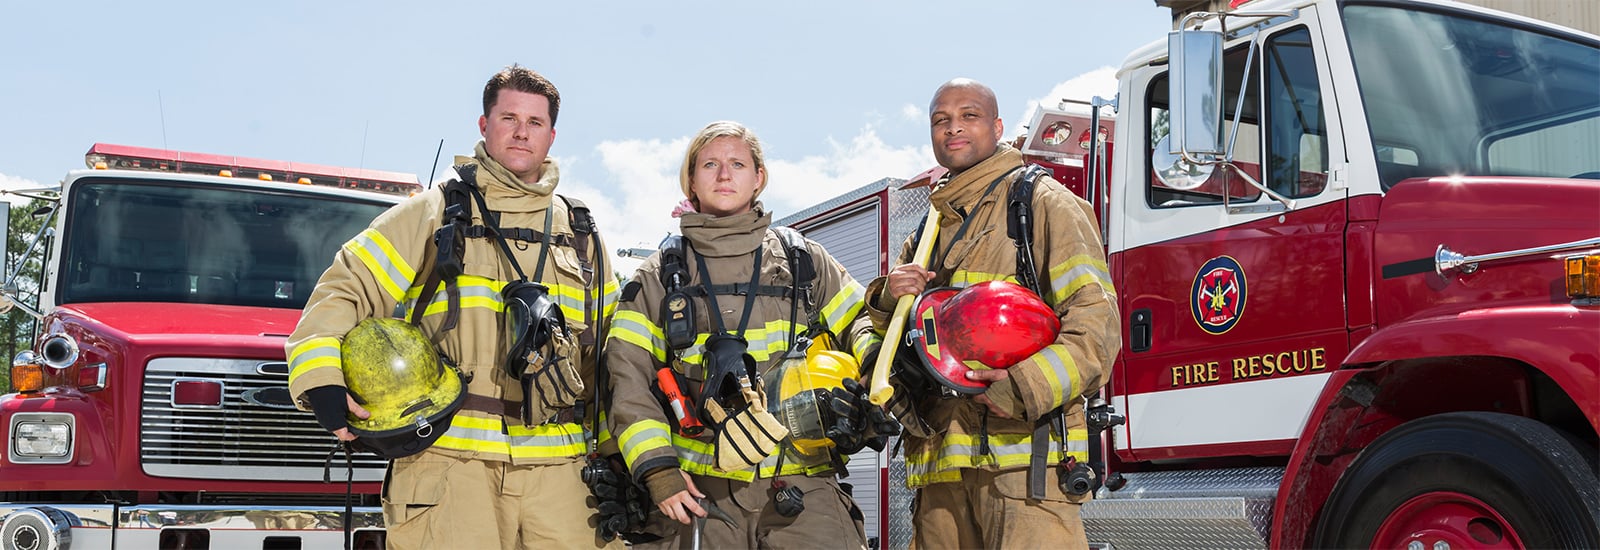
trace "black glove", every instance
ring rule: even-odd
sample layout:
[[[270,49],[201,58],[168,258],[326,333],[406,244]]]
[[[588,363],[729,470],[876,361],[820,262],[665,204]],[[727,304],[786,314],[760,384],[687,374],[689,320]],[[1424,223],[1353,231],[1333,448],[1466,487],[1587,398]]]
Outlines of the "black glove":
[[[899,433],[900,425],[880,407],[871,403],[868,397],[868,390],[853,379],[845,379],[841,388],[834,388],[828,395],[825,417],[831,416],[831,422],[827,423],[826,435],[834,442],[837,450],[844,455],[857,453],[865,446],[881,452],[886,445],[888,438]]]
[[[583,480],[589,487],[596,500],[596,507],[599,517],[596,527],[599,535],[607,542],[621,536],[630,543],[649,542],[642,537],[653,537],[642,533],[649,510],[654,507],[646,491],[635,483],[615,458],[592,458],[583,470]]]
[[[347,392],[345,388],[337,385],[328,385],[310,389],[305,392],[304,396],[320,426],[330,432],[349,427],[349,422],[347,416],[349,409],[347,402]]]

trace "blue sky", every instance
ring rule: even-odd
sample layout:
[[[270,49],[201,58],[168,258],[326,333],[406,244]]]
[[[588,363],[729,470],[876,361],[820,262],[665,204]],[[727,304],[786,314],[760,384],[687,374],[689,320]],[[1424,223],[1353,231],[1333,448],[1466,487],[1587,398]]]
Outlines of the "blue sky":
[[[1008,137],[1016,135],[1033,105],[1070,96],[1114,94],[1114,69],[1133,48],[1164,37],[1170,13],[1147,0],[1022,2],[864,1],[847,2],[298,2],[9,2],[0,12],[0,186],[52,183],[83,164],[83,152],[97,142],[402,171],[426,175],[441,138],[446,155],[468,152],[478,139],[481,90],[486,77],[512,61],[545,73],[564,94],[552,154],[563,163],[560,190],[594,206],[609,247],[648,246],[677,226],[667,213],[680,196],[675,177],[688,137],[711,120],[732,119],[746,123],[764,140],[772,170],[766,205],[780,217],[883,177],[906,177],[932,165],[925,108],[935,87],[954,76],[974,77],[997,90]]]

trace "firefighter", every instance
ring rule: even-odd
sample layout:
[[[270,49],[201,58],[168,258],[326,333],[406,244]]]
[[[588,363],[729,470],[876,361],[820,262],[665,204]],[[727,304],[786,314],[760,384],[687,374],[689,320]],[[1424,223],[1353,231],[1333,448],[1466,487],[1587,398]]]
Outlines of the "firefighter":
[[[806,362],[798,348],[832,339],[851,370],[880,344],[862,310],[864,289],[816,243],[771,226],[771,216],[757,200],[769,177],[759,140],[741,124],[723,121],[709,124],[691,141],[680,172],[680,184],[691,210],[680,217],[682,244],[667,243],[644,263],[624,289],[605,351],[614,387],[611,426],[632,475],[643,484],[660,512],[654,527],[666,530],[662,547],[752,548],[785,547],[862,547],[866,544],[862,514],[838,482],[838,460],[807,460],[787,433],[802,431],[771,414],[804,395],[791,387],[796,379],[823,380],[831,370],[813,360],[814,375],[785,377],[777,366]],[[865,398],[865,389],[851,379],[840,387],[821,388],[830,404],[824,412],[835,459],[871,444],[879,449],[897,426]]]
[[[1068,494],[1059,483],[1060,465],[1088,461],[1083,398],[1104,385],[1120,342],[1114,296],[1092,206],[1047,178],[1040,178],[1032,191],[1032,256],[1041,297],[1061,320],[1054,342],[1011,366],[974,370],[962,375],[989,386],[979,394],[941,397],[938,392],[915,393],[898,383],[889,407],[906,427],[904,445],[909,486],[918,491],[913,505],[914,548],[1085,548],[1087,544],[1079,515],[1080,504],[1089,496]],[[940,287],[966,287],[993,280],[1017,281],[1018,248],[1008,234],[1006,197],[1025,166],[1020,152],[1001,142],[1003,128],[993,90],[971,79],[954,79],[939,87],[930,105],[931,138],[936,160],[949,172],[936,182],[929,201],[942,215],[930,269],[907,262],[915,241],[902,247],[900,265],[868,285],[869,313],[881,334],[898,298]],[[1032,457],[1046,452],[1048,468],[1030,466]],[[1049,428],[1057,409],[1064,410],[1062,429]],[[1035,442],[1046,433],[1052,434],[1049,442]]]
[[[584,407],[591,399],[597,354],[596,333],[608,320],[604,310],[615,303],[616,281],[600,261],[604,250],[580,202],[555,194],[559,175],[557,161],[549,157],[561,97],[553,84],[536,72],[514,64],[491,77],[484,88],[479,141],[472,156],[456,156],[453,178],[391,208],[343,246],[312,292],[300,322],[285,344],[291,367],[290,390],[300,408],[313,410],[320,424],[336,436],[393,458],[383,486],[382,504],[389,548],[621,548],[622,542],[601,540],[593,526],[596,516],[580,474],[587,451]],[[419,326],[445,363],[461,370],[467,394],[448,424],[413,429],[414,437],[437,438],[422,449],[407,449],[403,442],[356,438],[349,427],[396,411],[366,408],[346,391],[347,381],[361,376],[341,352],[341,339],[362,320],[398,315]]]

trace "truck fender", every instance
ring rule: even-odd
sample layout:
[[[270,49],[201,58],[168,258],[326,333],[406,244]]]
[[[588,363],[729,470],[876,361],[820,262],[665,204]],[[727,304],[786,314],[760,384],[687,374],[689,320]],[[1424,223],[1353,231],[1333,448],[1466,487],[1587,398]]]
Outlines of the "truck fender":
[[[1369,401],[1381,391],[1367,375],[1389,370],[1395,365],[1432,359],[1477,358],[1493,361],[1502,368],[1520,363],[1544,373],[1574,400],[1592,426],[1600,428],[1600,397],[1593,388],[1600,387],[1600,342],[1600,311],[1563,305],[1544,305],[1472,311],[1413,320],[1383,328],[1356,345],[1339,370],[1332,374],[1316,402],[1287,465],[1274,510],[1271,547],[1305,547],[1323,505],[1341,475],[1358,454],[1348,448],[1352,437],[1370,441],[1405,419],[1388,419],[1386,423],[1368,424],[1363,419],[1367,410],[1362,401]]]
[[[1440,357],[1500,357],[1518,361],[1544,373],[1578,404],[1591,426],[1600,430],[1600,355],[1600,309],[1575,307],[1569,304],[1508,307],[1469,311],[1402,322],[1379,330],[1354,347],[1345,360],[1344,365],[1375,365],[1387,362]]]

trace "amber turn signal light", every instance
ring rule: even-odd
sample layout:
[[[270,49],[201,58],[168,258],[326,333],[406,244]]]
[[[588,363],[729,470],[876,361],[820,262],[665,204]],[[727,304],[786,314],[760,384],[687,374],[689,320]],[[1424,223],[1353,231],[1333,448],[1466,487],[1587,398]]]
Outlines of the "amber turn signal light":
[[[11,388],[14,392],[22,393],[38,392],[44,388],[44,367],[39,364],[24,364],[22,365],[13,365],[10,370]]]
[[[1565,258],[1566,270],[1566,292],[1569,298],[1578,299],[1591,299],[1600,298],[1600,254],[1579,255]]]

